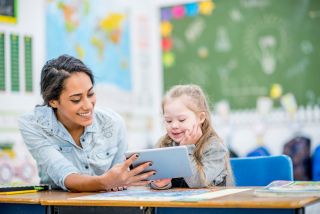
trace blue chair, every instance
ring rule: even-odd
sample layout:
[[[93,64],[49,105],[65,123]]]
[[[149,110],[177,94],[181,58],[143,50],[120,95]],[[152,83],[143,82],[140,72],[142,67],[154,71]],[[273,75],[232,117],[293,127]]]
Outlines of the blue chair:
[[[320,181],[320,145],[316,147],[312,156],[312,180],[315,181]]]
[[[253,157],[249,157],[231,158],[231,166],[234,174],[235,186],[265,186],[275,180],[293,180],[293,168],[292,161],[290,157],[285,155],[281,155],[277,156],[269,156]]]
[[[247,157],[262,156],[269,156],[271,155],[267,148],[263,146],[261,146],[253,150],[247,154]]]

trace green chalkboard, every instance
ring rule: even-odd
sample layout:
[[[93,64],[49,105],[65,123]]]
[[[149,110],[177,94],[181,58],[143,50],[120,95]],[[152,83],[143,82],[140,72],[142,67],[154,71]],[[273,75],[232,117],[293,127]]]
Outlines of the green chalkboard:
[[[168,35],[162,34],[163,76],[165,90],[176,84],[192,83],[201,85],[213,103],[225,100],[229,102],[231,109],[256,108],[257,97],[270,96],[271,87],[275,84],[279,84],[282,88],[282,94],[293,93],[299,106],[320,104],[320,0],[312,0],[217,0],[211,2],[211,14],[203,14],[199,12],[200,7],[198,2],[198,12],[188,13],[188,10],[192,4],[178,6],[161,7],[161,23],[168,22],[172,27],[172,31]],[[164,15],[173,10],[180,12],[180,17]],[[168,38],[172,47],[168,47],[168,43],[163,41]],[[169,61],[168,59],[166,54],[170,54]]]

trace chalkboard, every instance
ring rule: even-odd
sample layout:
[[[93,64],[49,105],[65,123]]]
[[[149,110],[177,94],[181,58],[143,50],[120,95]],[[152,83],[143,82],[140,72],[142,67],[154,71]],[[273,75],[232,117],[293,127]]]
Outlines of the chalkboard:
[[[207,1],[207,12],[200,3],[192,3],[185,5],[180,5],[161,8],[161,21],[163,68],[164,89],[166,90],[173,85],[190,83],[199,84],[206,92],[213,103],[225,100],[229,102],[231,109],[255,108],[258,97],[265,96],[270,97],[271,88],[276,84],[282,88],[282,94],[291,93],[295,96],[298,105],[311,105],[320,104],[320,1],[316,0],[234,0],[230,1],[222,0]]]

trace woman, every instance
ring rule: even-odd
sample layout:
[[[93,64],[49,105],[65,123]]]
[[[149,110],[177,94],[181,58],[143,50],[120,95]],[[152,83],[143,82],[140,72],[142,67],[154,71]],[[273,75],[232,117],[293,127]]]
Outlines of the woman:
[[[96,97],[93,86],[94,80],[91,70],[78,59],[67,55],[63,55],[55,59],[49,60],[44,66],[41,73],[41,94],[45,104],[41,106],[36,106],[33,112],[25,115],[19,120],[19,127],[25,143],[37,163],[41,183],[49,184],[56,188],[72,191],[96,191],[121,190],[131,185],[144,185],[149,183],[146,179],[156,172],[141,173],[150,163],[143,164],[128,172],[128,168],[139,155],[134,155],[124,161],[124,153],[127,148],[124,123],[118,114],[110,110],[106,111],[95,110]]]

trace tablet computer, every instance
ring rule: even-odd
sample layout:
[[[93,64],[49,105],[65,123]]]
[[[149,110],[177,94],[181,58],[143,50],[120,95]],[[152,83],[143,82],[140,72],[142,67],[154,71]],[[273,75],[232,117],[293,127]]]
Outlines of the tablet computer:
[[[192,175],[192,171],[187,148],[186,146],[178,146],[176,147],[170,147],[150,149],[139,150],[133,151],[129,151],[125,153],[126,158],[128,158],[134,154],[139,154],[138,158],[132,165],[133,168],[143,163],[151,161],[152,162],[152,166],[147,167],[143,172],[154,170],[157,171],[155,175],[149,177],[147,180],[154,180],[166,178],[171,178],[188,177]]]

